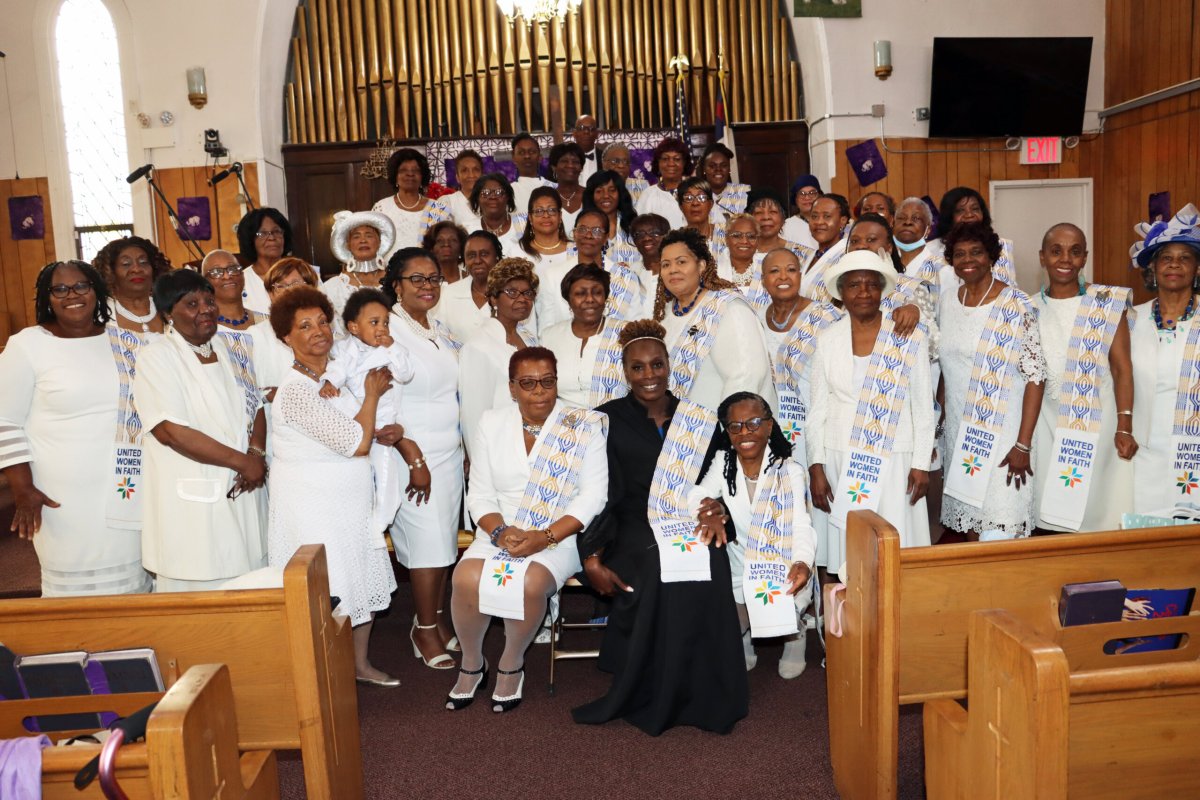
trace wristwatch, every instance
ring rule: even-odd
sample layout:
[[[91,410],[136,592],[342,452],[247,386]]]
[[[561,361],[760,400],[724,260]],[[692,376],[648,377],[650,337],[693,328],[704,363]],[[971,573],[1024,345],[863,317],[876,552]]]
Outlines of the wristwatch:
[[[547,541],[546,550],[554,550],[559,544],[552,531],[549,528],[544,531]]]

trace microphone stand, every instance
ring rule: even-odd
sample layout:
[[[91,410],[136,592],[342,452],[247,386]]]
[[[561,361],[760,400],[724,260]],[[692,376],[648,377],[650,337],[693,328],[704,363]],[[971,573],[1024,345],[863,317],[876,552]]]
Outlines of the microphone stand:
[[[243,167],[236,170],[237,179],[240,185],[242,194],[246,199],[246,204],[251,212],[256,209],[256,208],[243,177]]]
[[[154,179],[153,172],[145,176],[148,183],[164,206],[170,219],[173,223],[177,236],[192,255],[198,252],[200,261],[205,257],[205,253],[201,246],[192,236],[180,219],[171,204]]]

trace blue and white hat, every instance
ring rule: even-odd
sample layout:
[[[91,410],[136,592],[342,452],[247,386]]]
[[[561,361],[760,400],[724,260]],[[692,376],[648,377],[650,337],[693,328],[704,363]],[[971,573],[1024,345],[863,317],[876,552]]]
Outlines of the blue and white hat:
[[[1133,268],[1138,269],[1148,268],[1158,250],[1165,245],[1175,243],[1185,243],[1200,249],[1200,214],[1194,204],[1189,203],[1179,210],[1170,221],[1142,222],[1134,226],[1135,233],[1143,239],[1134,243],[1130,249],[1130,255]]]

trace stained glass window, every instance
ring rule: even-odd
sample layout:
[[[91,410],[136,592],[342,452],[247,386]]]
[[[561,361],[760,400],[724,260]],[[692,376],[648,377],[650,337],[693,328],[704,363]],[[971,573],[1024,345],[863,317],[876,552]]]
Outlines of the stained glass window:
[[[102,0],[63,0],[55,26],[57,66],[72,202],[73,222],[79,257],[89,261],[107,241],[132,232],[132,202],[130,185],[123,179],[129,170],[124,107],[117,36],[113,21]]]

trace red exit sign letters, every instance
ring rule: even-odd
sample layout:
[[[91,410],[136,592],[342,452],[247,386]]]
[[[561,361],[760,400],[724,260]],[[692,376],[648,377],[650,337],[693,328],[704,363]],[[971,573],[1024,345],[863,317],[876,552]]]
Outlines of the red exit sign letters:
[[[1019,163],[1023,165],[1034,165],[1057,164],[1062,162],[1062,139],[1058,137],[1029,137],[1021,139],[1020,158]]]

